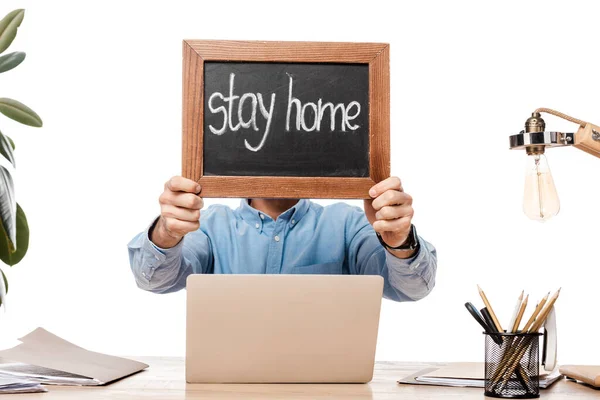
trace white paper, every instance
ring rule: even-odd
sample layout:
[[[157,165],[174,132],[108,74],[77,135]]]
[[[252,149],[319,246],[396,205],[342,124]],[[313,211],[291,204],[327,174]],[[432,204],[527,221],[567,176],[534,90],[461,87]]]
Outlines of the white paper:
[[[39,383],[27,380],[22,379],[12,376],[8,375],[0,374],[0,394],[21,393],[45,392],[48,391],[39,384]]]
[[[0,358],[11,361],[12,365],[5,367],[5,373],[12,373],[16,376],[30,378],[39,382],[59,384],[84,385],[102,385],[138,372],[148,367],[147,364],[132,360],[89,351],[73,344],[41,328],[37,329],[20,339],[22,343],[15,347],[0,352]]]

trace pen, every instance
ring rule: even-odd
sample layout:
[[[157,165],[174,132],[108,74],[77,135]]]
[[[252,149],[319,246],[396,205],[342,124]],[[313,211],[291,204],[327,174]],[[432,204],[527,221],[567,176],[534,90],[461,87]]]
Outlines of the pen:
[[[483,328],[486,333],[496,333],[493,323],[489,326],[486,322],[484,318],[472,303],[468,302],[464,305],[473,317]],[[495,335],[491,335],[492,339],[498,344],[502,344],[502,339]]]
[[[487,308],[485,307],[481,309],[480,312],[483,317],[483,318],[488,325],[491,329],[489,330],[493,333],[494,333],[498,332],[494,325],[492,318]]]

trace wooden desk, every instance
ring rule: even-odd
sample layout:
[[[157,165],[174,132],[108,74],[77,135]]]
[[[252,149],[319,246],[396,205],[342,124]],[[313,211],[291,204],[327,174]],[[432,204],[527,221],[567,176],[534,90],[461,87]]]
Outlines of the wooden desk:
[[[396,380],[429,366],[442,364],[430,363],[415,363],[383,362],[377,363],[373,381],[368,384],[242,384],[235,385],[226,384],[185,384],[184,359],[178,358],[138,357],[137,359],[150,365],[150,369],[104,387],[69,387],[47,386],[50,392],[44,393],[14,395],[15,400],[90,399],[132,400],[141,399],[169,400],[174,399],[318,399],[326,398],[353,399],[448,399],[484,399],[482,388],[455,388],[430,386],[398,385]],[[542,399],[554,400],[559,399],[600,399],[600,392],[569,381],[564,380],[554,384],[550,389],[541,390]]]

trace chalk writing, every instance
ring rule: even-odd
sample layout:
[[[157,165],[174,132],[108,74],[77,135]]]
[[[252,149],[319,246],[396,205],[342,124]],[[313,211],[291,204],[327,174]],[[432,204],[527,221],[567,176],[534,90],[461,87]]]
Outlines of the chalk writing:
[[[275,111],[276,93],[270,93],[270,101],[267,105],[262,93],[247,92],[240,95],[235,94],[235,73],[229,73],[229,88],[227,97],[222,92],[215,91],[209,96],[208,103],[209,111],[213,114],[222,114],[222,121],[220,125],[214,124],[209,125],[210,132],[215,135],[222,135],[228,132],[235,132],[248,129],[258,132],[260,126],[265,125],[260,142],[253,146],[245,138],[244,145],[250,151],[257,152],[263,148],[270,132]],[[329,132],[340,132],[355,131],[361,126],[353,121],[361,114],[361,104],[357,101],[351,101],[347,104],[341,103],[333,103],[319,98],[315,101],[307,101],[303,103],[299,98],[294,97],[294,80],[292,75],[288,73],[288,91],[285,124],[285,132],[323,132],[323,118],[329,119]],[[262,116],[261,123],[257,122]]]
[[[242,95],[241,100],[239,95],[234,95],[235,78],[235,74],[231,72],[229,83],[229,96],[225,97],[222,93],[218,92],[213,93],[209,98],[208,105],[211,112],[216,113],[221,112],[223,115],[223,125],[218,129],[209,124],[209,129],[213,134],[220,135],[224,134],[228,127],[230,131],[235,132],[242,128],[249,128],[251,125],[255,131],[259,130],[257,126],[257,104],[260,109],[262,117],[266,119],[266,126],[261,140],[257,146],[251,146],[247,140],[245,140],[246,149],[256,152],[262,148],[268,135],[274,109],[276,93],[272,93],[270,106],[268,112],[265,106],[261,92],[255,95],[252,93],[246,93]],[[244,103],[247,99],[251,99],[251,115],[249,121],[244,121],[242,112]],[[240,98],[237,111],[238,123],[233,125],[233,116],[234,102]],[[221,105],[216,107],[212,104],[215,98],[220,98],[224,103],[228,103],[228,107]]]

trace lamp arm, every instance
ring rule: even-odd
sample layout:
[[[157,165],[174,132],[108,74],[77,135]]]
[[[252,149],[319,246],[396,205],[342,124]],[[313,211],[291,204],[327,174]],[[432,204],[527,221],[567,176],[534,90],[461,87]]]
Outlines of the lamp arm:
[[[561,118],[574,123],[584,126],[588,123],[586,122],[578,119],[567,115],[558,111],[552,109],[546,108],[539,108],[535,110],[536,113],[540,113],[544,112]]]
[[[563,113],[547,108],[539,108],[534,111],[540,113],[544,112],[561,118],[579,125],[581,125],[575,135],[574,147],[586,152],[596,157],[600,158],[600,127],[576,118],[574,118]]]

